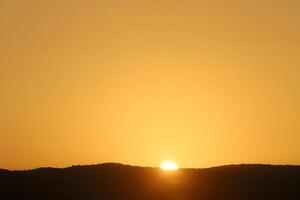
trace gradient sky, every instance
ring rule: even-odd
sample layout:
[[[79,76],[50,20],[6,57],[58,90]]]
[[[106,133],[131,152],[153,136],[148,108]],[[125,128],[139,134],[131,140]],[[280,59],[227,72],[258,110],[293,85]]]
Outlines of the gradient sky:
[[[0,0],[0,168],[23,169],[45,166],[61,167],[77,164],[88,164],[112,161],[145,166],[158,166],[161,161],[169,159],[177,162],[180,167],[202,167],[238,163],[300,164],[300,0],[292,0],[156,0]]]

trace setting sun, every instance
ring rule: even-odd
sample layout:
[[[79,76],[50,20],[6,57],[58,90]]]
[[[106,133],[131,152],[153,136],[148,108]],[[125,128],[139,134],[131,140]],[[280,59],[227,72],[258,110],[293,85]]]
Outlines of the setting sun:
[[[178,168],[177,164],[173,162],[167,161],[165,162],[163,162],[160,166],[161,169],[164,170],[169,171],[173,170],[177,170]]]

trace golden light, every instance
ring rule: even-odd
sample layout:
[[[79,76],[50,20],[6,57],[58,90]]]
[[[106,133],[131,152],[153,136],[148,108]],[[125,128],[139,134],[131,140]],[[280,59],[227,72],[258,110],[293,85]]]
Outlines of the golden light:
[[[164,170],[168,171],[177,170],[178,168],[177,164],[173,162],[169,161],[165,161],[167,162],[163,162],[160,166],[161,169]]]

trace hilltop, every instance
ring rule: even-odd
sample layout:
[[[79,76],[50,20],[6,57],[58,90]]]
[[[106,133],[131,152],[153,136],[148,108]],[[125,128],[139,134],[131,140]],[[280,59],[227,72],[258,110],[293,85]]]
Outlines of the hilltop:
[[[166,172],[157,168],[132,166],[113,163],[108,163],[104,164],[80,166],[74,166],[62,169],[58,168],[42,168],[31,170],[18,171],[0,170],[0,199],[16,199],[45,200],[62,199],[75,200],[79,199],[90,200],[94,200],[98,199],[102,200],[198,200],[202,199],[209,200],[265,200],[270,199],[274,200],[279,199],[283,200],[300,199],[300,166],[245,165],[233,165],[201,169],[182,169],[171,172]]]

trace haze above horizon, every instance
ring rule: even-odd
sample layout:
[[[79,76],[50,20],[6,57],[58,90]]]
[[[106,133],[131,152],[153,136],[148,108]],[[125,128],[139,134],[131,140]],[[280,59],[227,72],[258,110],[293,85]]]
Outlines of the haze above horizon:
[[[165,160],[172,160],[182,167],[198,168],[239,163],[300,164],[300,89],[300,23],[300,1],[292,0],[233,0],[187,1],[171,0],[160,1],[140,0],[99,0],[75,1],[1,0],[0,8],[0,168],[13,169],[28,169],[44,166],[61,167],[110,161],[145,166],[157,166]]]

